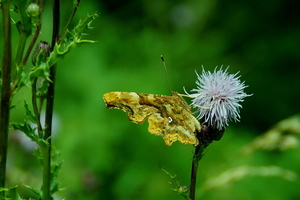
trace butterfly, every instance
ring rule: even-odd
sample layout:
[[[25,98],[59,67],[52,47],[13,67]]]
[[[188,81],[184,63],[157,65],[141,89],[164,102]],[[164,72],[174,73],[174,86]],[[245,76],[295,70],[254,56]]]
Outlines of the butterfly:
[[[147,118],[149,123],[148,131],[152,134],[161,136],[164,140],[165,144],[169,146],[177,140],[184,144],[191,144],[197,146],[199,142],[196,136],[201,130],[200,122],[194,117],[191,111],[191,108],[179,93],[173,91],[171,96],[128,92],[110,92],[103,95],[103,97],[108,109],[114,108],[122,110],[126,112],[130,121],[139,124],[143,124]]]

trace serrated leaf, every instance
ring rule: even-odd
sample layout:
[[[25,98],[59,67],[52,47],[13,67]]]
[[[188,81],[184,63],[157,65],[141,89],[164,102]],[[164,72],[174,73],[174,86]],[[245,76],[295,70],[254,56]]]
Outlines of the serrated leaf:
[[[34,134],[35,129],[32,128],[27,122],[21,123],[14,122],[12,123],[13,129],[18,130],[19,130],[24,133],[29,137],[31,138],[32,136],[30,135]]]
[[[51,194],[53,194],[58,191],[59,191],[59,182],[57,180],[58,174],[62,166],[62,162],[60,161],[56,161],[58,160],[59,152],[54,149],[52,149],[52,153],[51,156],[52,160],[51,171],[51,189],[50,187]]]
[[[43,167],[43,158],[42,153],[40,148],[35,148],[34,151],[33,155],[37,158],[37,160],[41,167]]]
[[[19,66],[16,67],[18,80],[17,81],[17,85],[14,89],[13,94],[16,94],[21,88],[25,86],[29,87],[30,85],[28,76],[29,74],[24,72],[25,67]]]
[[[24,105],[26,113],[26,117],[31,121],[36,124],[37,123],[36,118],[36,117],[33,112],[29,109],[28,103],[24,100]]]
[[[75,38],[79,38],[82,35],[84,30],[87,29],[92,29],[91,24],[98,16],[99,18],[99,14],[97,13],[93,13],[95,14],[89,15],[83,20],[80,20],[79,22],[72,31],[68,32]]]
[[[29,86],[29,84],[28,73],[26,73],[24,72],[25,68],[25,67],[20,66],[22,67],[17,67],[17,70],[19,71],[17,71],[19,79],[19,83],[18,87],[20,87],[20,88],[24,86]]]
[[[14,186],[8,189],[6,192],[7,199],[14,200],[22,200],[22,199],[17,192],[17,189],[18,185],[16,186]]]
[[[28,185],[24,185],[25,187],[29,189],[39,197],[38,199],[42,199],[42,191],[39,189],[33,188],[33,187]]]
[[[22,123],[13,122],[12,125],[13,129],[18,130],[20,130],[22,132],[33,141],[37,143],[40,146],[44,147],[48,147],[49,145],[47,141],[43,139],[43,135],[41,135],[41,139],[35,132],[36,128],[32,128],[30,124],[26,122]]]
[[[37,97],[41,98],[45,98],[46,94],[47,94],[47,90],[49,85],[49,81],[44,80],[46,79],[41,79],[39,82],[37,89]]]
[[[55,178],[51,183],[50,193],[53,194],[54,194],[54,193],[59,191],[59,183]]]
[[[50,71],[48,63],[43,62],[40,60],[37,61],[37,66],[33,68],[32,69],[29,74],[29,80],[32,82],[35,78],[42,77],[48,80],[49,81],[51,81],[49,77],[50,77]]]
[[[171,179],[171,182],[169,182],[173,187],[172,189],[178,193],[179,194],[183,196],[186,200],[190,200],[188,193],[189,189],[187,186],[181,186],[180,183],[179,179],[178,179],[176,174],[173,176],[167,171],[165,169],[161,168],[161,170],[165,172]]]
[[[98,17],[98,13],[94,13],[96,14],[88,15],[84,20],[80,20],[79,22],[72,31],[68,31],[62,38],[60,43],[55,45],[54,49],[51,53],[49,58],[47,62],[48,66],[53,66],[58,60],[62,58],[69,52],[73,49],[78,47],[82,45],[83,44],[90,43],[94,43],[97,41],[87,40],[82,40],[81,37],[83,32],[86,28],[90,28],[90,23]]]

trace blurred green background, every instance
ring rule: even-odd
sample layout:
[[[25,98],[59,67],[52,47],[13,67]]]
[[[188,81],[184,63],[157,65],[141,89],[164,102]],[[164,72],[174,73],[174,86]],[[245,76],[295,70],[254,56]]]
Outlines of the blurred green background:
[[[206,70],[213,70],[216,66],[231,67],[227,70],[232,73],[240,72],[241,80],[250,86],[244,90],[253,96],[246,98],[242,105],[240,123],[231,123],[222,139],[210,145],[200,163],[197,196],[202,199],[271,199],[275,200],[290,199],[300,199],[299,180],[290,181],[277,177],[250,176],[210,190],[203,189],[207,180],[229,169],[243,165],[259,166],[274,165],[300,173],[299,147],[282,151],[259,151],[247,156],[241,156],[241,149],[281,120],[298,113],[300,109],[300,66],[300,26],[299,1],[294,0],[258,1],[241,0],[237,1],[191,0],[184,1],[150,0],[94,1],[82,1],[74,20],[74,25],[88,13],[101,12],[100,17],[91,25],[95,28],[86,32],[90,34],[84,38],[98,40],[95,44],[85,45],[73,51],[58,63],[54,118],[54,130],[53,143],[60,152],[63,165],[60,175],[61,187],[66,189],[56,194],[56,199],[116,199],[120,200],[139,199],[147,200],[184,199],[170,189],[168,176],[158,167],[161,166],[172,174],[177,174],[183,186],[189,184],[191,161],[193,149],[191,145],[185,146],[177,142],[170,147],[165,146],[162,138],[147,133],[147,123],[140,125],[129,122],[125,113],[119,110],[106,110],[102,97],[104,93],[114,91],[128,91],[170,95],[160,55],[164,55],[166,62],[172,90],[183,93],[183,86],[188,91],[196,87],[195,69],[200,73],[202,64]],[[21,183],[37,187],[41,184],[39,167],[35,158],[32,154],[33,143],[26,141],[22,133],[12,131],[10,138],[8,177],[10,185]],[[47,2],[43,16],[42,30],[39,40],[51,41],[51,3]],[[13,99],[17,106],[12,112],[11,120],[22,121],[24,114],[22,99],[30,97],[29,88],[23,90]],[[62,12],[62,25],[69,14],[72,1],[63,1]],[[32,194],[20,186],[22,195],[28,198]],[[14,28],[14,43],[18,37]]]

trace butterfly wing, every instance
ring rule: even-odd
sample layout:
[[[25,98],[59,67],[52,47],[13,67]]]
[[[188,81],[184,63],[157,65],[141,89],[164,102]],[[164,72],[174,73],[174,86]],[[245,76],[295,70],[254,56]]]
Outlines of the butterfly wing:
[[[197,132],[200,132],[201,128],[199,121],[192,115],[189,105],[186,102],[178,93],[173,92],[172,96],[156,95],[161,98],[157,98],[153,105],[159,107],[159,112],[154,113],[148,117],[149,125],[148,129],[150,133],[162,136],[166,144],[169,146],[174,142],[178,140],[184,144],[189,144],[198,145],[198,140],[196,136]]]
[[[126,112],[128,116],[129,120],[135,123],[142,124],[149,116],[150,115],[158,111],[158,109],[152,106],[150,106],[142,102],[141,101],[140,95],[139,93],[131,92],[112,92],[104,94],[104,100],[108,109],[115,108],[120,109]]]
[[[148,118],[149,125],[148,130],[151,133],[157,135],[162,136],[167,146],[170,146],[175,141],[179,140],[182,144],[189,144],[198,145],[198,140],[195,134],[201,130],[200,124],[192,114],[189,106],[183,98],[177,93],[173,93],[172,96],[159,95],[128,92],[111,92],[104,95],[104,101],[106,102],[107,108],[115,108],[120,109],[126,112],[130,121],[140,124],[144,122]]]

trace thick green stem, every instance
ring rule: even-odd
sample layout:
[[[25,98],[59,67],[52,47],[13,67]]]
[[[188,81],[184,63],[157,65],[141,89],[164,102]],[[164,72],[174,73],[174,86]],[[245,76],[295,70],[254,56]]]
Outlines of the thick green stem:
[[[205,147],[200,144],[201,145],[196,146],[192,162],[191,176],[190,187],[190,191],[189,198],[192,200],[196,199],[195,198],[196,185],[197,175],[198,168],[199,162],[201,159],[203,155],[203,150],[204,152]]]
[[[11,33],[10,10],[9,12],[10,5],[10,1],[2,1],[2,9],[3,31],[3,52],[2,75],[2,82],[1,95],[0,126],[0,187],[5,187],[6,162],[7,156],[7,149],[8,137],[9,123],[10,101],[10,97],[11,97],[10,93],[11,65]],[[4,199],[4,192],[0,192],[0,199]]]

